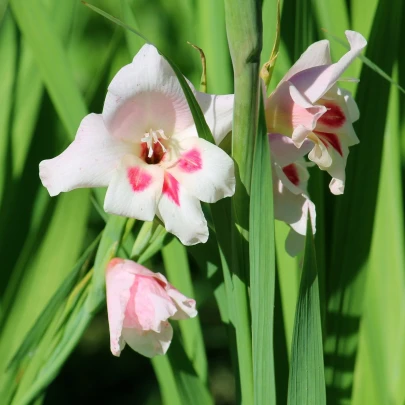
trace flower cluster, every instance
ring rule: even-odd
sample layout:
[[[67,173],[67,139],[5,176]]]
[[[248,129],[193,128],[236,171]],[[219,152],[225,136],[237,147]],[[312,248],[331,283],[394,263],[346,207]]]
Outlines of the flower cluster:
[[[183,244],[190,245],[208,241],[208,229],[200,201],[211,203],[233,195],[235,188],[234,161],[219,147],[199,138],[188,103],[174,71],[152,45],[145,45],[135,57],[132,63],[122,68],[116,75],[109,86],[102,113],[87,115],[81,123],[75,139],[63,153],[55,158],[40,163],[40,177],[51,196],[80,187],[108,187],[103,206],[106,212],[152,222],[156,214],[164,224],[167,230],[177,236]],[[351,146],[359,142],[351,125],[360,116],[351,94],[336,85],[343,72],[365,46],[366,42],[360,34],[348,30],[346,34],[351,48],[337,63],[331,63],[328,41],[321,41],[311,45],[291,69],[266,101],[266,120],[271,153],[275,209],[275,218],[290,225],[291,231],[286,243],[286,250],[293,256],[301,250],[309,215],[315,233],[315,207],[308,195],[307,186],[309,175],[307,167],[314,164],[331,175],[330,190],[335,194],[342,194],[344,189],[346,160]],[[167,319],[183,319],[196,316],[195,301],[184,296],[169,283],[163,275],[151,271],[132,261],[113,258],[106,271],[107,302],[112,354],[119,356],[126,343],[135,350],[148,357],[165,353],[172,338],[172,328]],[[218,96],[198,92],[189,84],[218,145],[232,129],[233,95]],[[312,163],[305,160],[306,154]]]
[[[286,242],[286,249],[293,257],[302,249],[306,228],[308,212],[310,213],[312,226],[315,234],[315,205],[310,201],[307,189],[309,174],[307,168],[309,164],[302,157],[308,154],[309,159],[321,169],[327,171],[332,177],[329,188],[334,195],[343,194],[345,182],[345,168],[350,146],[359,142],[352,125],[359,117],[359,111],[354,100],[349,92],[336,85],[344,72],[366,45],[366,40],[359,33],[352,31],[345,31],[351,49],[337,62],[332,64],[328,40],[322,40],[311,45],[287,73],[266,101],[266,121],[272,154],[275,214],[275,218],[285,222],[291,226],[291,231]]]

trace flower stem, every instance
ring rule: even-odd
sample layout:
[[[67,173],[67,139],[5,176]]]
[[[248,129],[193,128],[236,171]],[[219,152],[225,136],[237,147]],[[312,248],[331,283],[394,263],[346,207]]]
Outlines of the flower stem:
[[[231,268],[233,287],[232,293],[233,311],[233,319],[236,335],[242,400],[242,404],[253,404],[252,341],[251,334],[251,324],[248,291],[249,279],[249,204],[254,146],[258,123],[259,99],[259,78],[260,56],[262,44],[261,0],[225,0],[226,25],[229,45],[233,64],[235,85],[235,93],[232,150],[232,155],[235,160],[237,184],[235,195],[232,199],[232,252]]]

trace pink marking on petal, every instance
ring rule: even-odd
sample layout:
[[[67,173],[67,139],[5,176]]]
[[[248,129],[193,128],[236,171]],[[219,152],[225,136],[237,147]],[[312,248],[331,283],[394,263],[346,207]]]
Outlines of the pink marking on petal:
[[[169,199],[173,201],[177,206],[180,206],[179,195],[179,183],[171,174],[167,173],[165,173],[163,187],[162,192],[167,195]]]
[[[340,127],[345,123],[346,119],[345,115],[339,106],[335,104],[331,103],[325,103],[324,106],[328,109],[318,120],[318,122],[324,125],[329,126],[334,128],[338,128]]]
[[[323,143],[324,143],[327,148],[329,143],[341,156],[343,156],[343,152],[341,146],[340,141],[337,135],[336,134],[323,132],[318,131],[314,131],[314,133],[318,135]]]
[[[184,154],[181,155],[181,157],[178,162],[179,168],[183,171],[188,173],[192,173],[202,169],[202,160],[201,155],[198,149],[194,148]]]
[[[298,171],[295,164],[291,164],[282,168],[282,169],[284,173],[291,182],[293,184],[296,186],[298,186],[300,182]]]
[[[152,182],[152,176],[143,170],[138,167],[132,167],[128,169],[127,173],[128,179],[131,185],[134,192],[140,192],[146,190]]]

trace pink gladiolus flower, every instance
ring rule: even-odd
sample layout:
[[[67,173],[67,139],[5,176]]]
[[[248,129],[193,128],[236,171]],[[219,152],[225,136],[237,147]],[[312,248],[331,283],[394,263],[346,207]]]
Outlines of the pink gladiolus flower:
[[[173,331],[168,319],[180,320],[195,317],[197,313],[194,300],[186,297],[171,285],[161,273],[155,273],[132,261],[117,258],[110,261],[106,273],[107,305],[110,334],[111,353],[119,357],[126,343],[134,350],[147,357],[152,357],[165,354],[169,347],[173,336]]]
[[[351,49],[336,63],[331,62],[329,46],[329,41],[323,40],[315,43],[309,47],[282,80],[275,90],[266,101],[266,119],[269,133],[280,133],[291,137],[296,146],[300,147],[306,139],[313,141],[313,147],[308,157],[322,169],[327,171],[332,177],[330,189],[333,194],[342,194],[344,190],[346,161],[349,151],[349,147],[359,142],[352,125],[359,117],[359,111],[355,102],[349,92],[338,87],[336,83],[347,68],[366,45],[366,40],[359,33],[352,31],[345,31]]]
[[[302,157],[312,149],[312,143],[305,140],[298,150],[290,138],[279,134],[269,134],[269,138],[273,168],[272,167],[273,181],[274,211],[275,219],[285,222],[291,227],[285,246],[286,250],[291,256],[295,256],[303,249],[307,227],[308,211],[310,214],[313,234],[316,232],[315,221],[316,223],[316,215],[315,206],[308,196],[307,187],[309,176],[307,168],[308,165]]]
[[[157,215],[164,223],[167,230],[177,236],[184,245],[192,245],[208,239],[208,228],[199,200],[210,203],[232,195],[235,188],[234,167],[232,159],[218,147],[198,137],[191,112],[180,84],[173,70],[152,45],[145,45],[135,57],[132,63],[122,68],[114,78],[109,86],[102,114],[91,114],[85,117],[81,123],[74,142],[57,158],[40,162],[40,175],[42,182],[52,196],[81,187],[108,187],[103,209],[110,213],[150,221]],[[201,93],[192,89],[216,140],[222,139],[231,129],[232,121],[233,95],[219,96]]]

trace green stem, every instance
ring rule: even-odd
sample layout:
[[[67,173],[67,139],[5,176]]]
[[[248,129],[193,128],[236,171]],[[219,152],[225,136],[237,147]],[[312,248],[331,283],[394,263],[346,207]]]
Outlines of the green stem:
[[[235,325],[241,386],[242,403],[249,404],[253,403],[252,339],[251,334],[251,324],[248,291],[249,279],[249,204],[254,146],[258,123],[259,99],[259,79],[260,55],[262,43],[261,0],[225,0],[225,7],[227,34],[233,64],[235,85],[234,120],[233,126],[232,155],[235,160],[237,184],[235,195],[232,199],[232,223],[236,225],[232,227],[232,254],[231,267],[233,287],[232,293],[234,314],[233,324]]]

